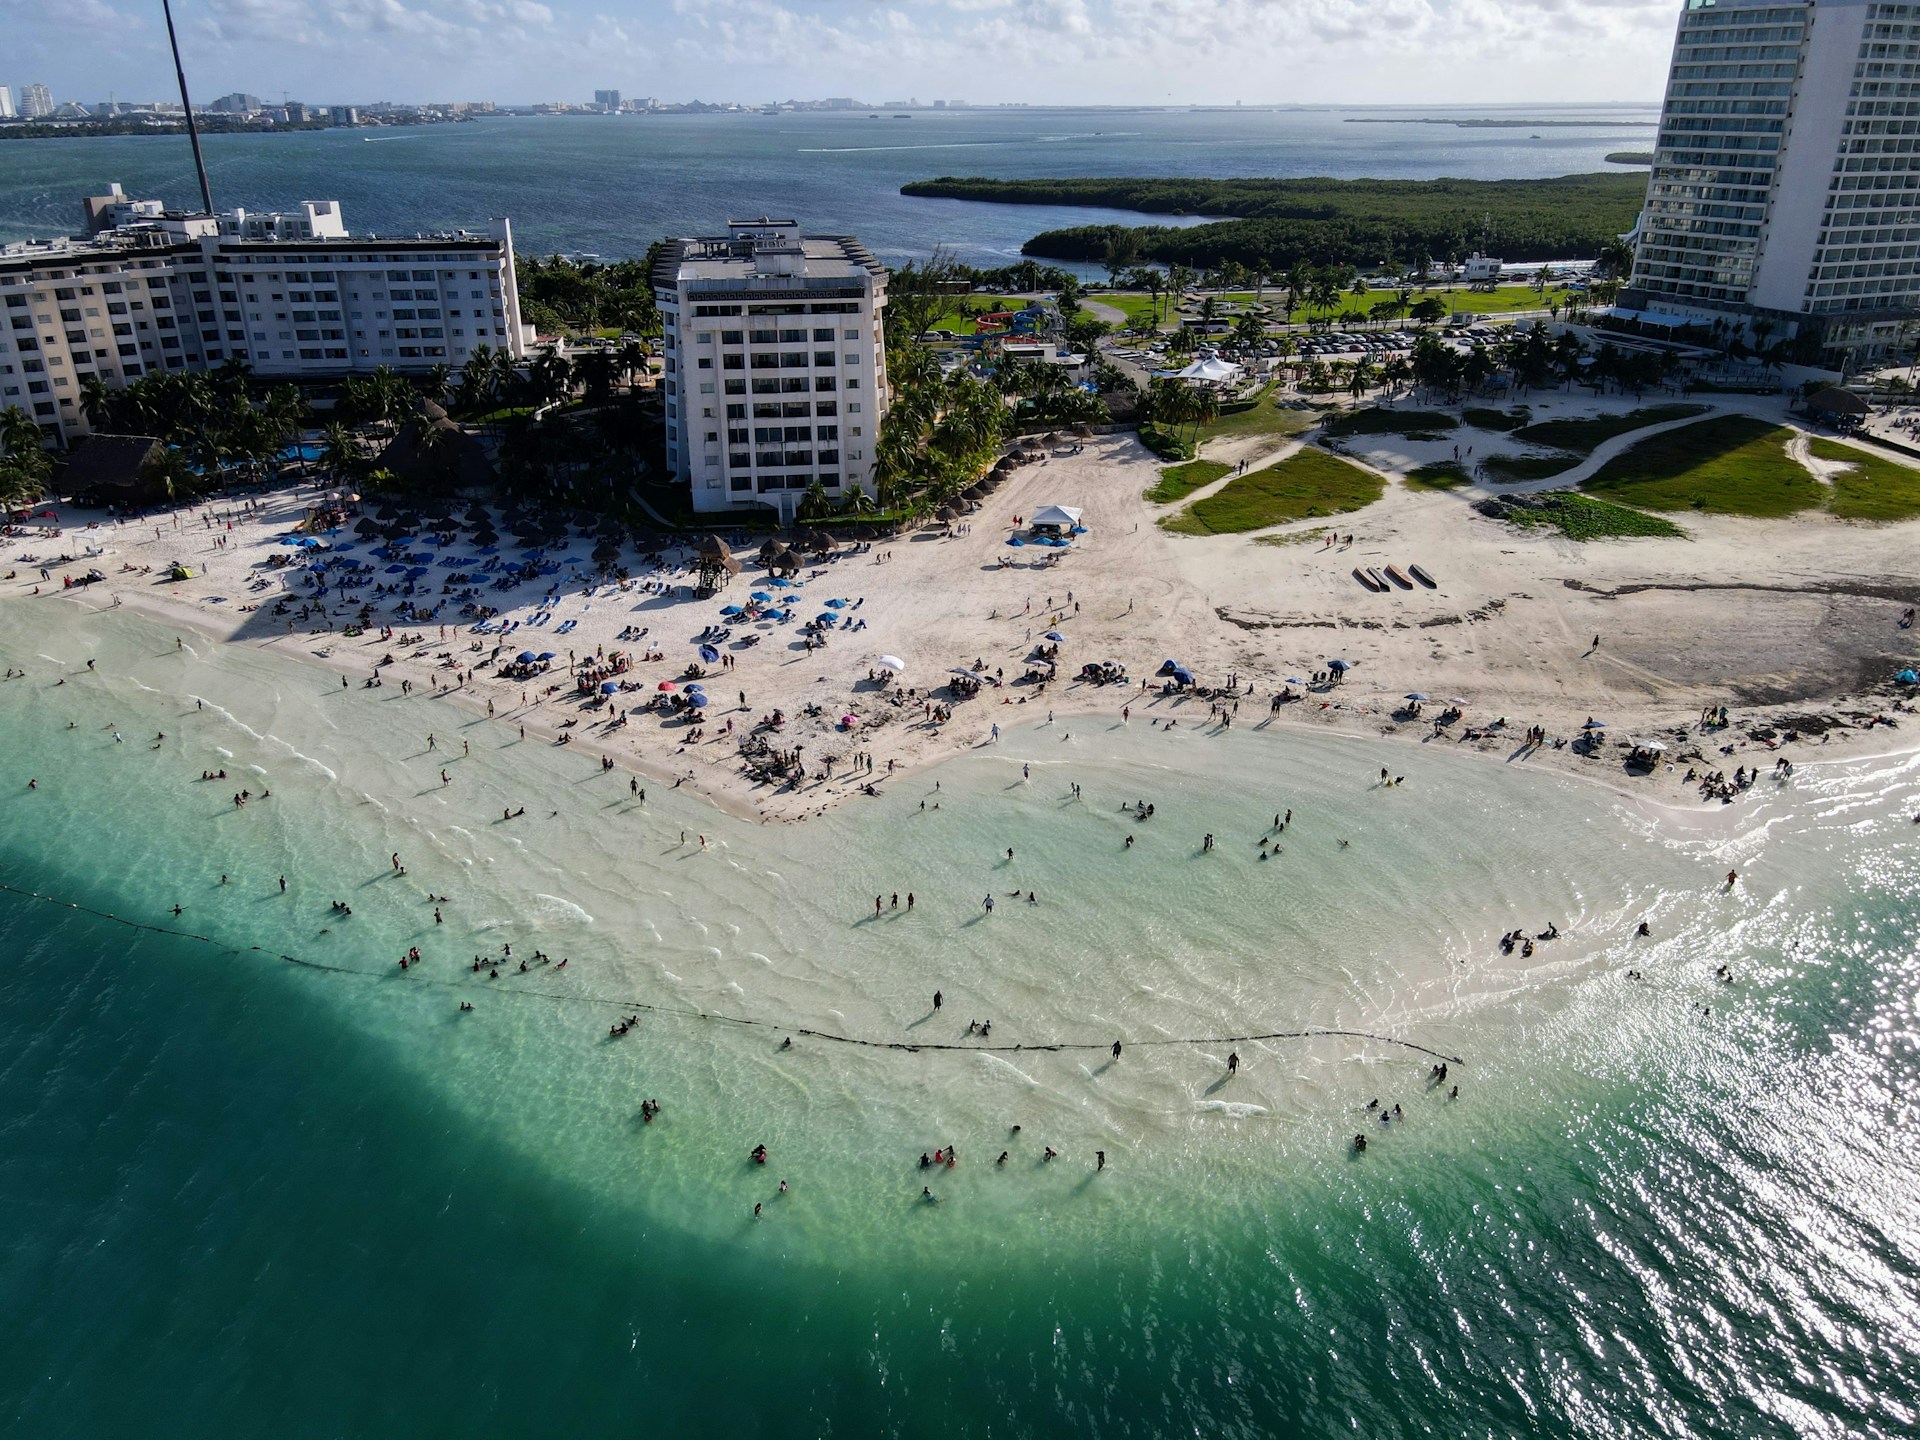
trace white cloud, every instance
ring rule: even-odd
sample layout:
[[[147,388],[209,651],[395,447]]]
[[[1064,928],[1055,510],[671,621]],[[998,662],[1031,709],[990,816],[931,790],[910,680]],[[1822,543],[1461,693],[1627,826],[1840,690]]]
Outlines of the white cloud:
[[[181,36],[196,88],[293,89],[316,99],[482,97],[507,101],[575,97],[600,84],[660,96],[740,99],[920,93],[1045,103],[1388,101],[1422,103],[1652,98],[1664,73],[1679,0],[1090,0],[653,0],[632,9],[586,0],[198,0]],[[116,0],[0,0],[0,35],[21,64],[39,68],[61,93],[162,92],[170,79],[162,32]]]

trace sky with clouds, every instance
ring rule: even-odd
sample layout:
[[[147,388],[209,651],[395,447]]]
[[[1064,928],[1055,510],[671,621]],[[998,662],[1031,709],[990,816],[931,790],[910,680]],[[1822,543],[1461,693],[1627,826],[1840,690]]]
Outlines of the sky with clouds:
[[[175,0],[175,16],[194,94],[209,99],[234,89],[324,103],[421,100],[586,101],[597,87],[672,100],[760,100],[833,96],[1073,103],[1545,102],[1658,99],[1680,0],[625,0]],[[163,99],[173,89],[159,0],[0,0],[0,83],[46,82],[57,99]]]

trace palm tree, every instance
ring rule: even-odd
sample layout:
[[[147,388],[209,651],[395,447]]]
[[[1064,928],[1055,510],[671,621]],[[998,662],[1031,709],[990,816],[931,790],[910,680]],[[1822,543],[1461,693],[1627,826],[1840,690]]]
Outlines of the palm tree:
[[[88,375],[82,379],[80,388],[82,409],[89,425],[96,432],[110,430],[115,403],[114,393],[98,375]]]
[[[167,447],[148,464],[146,477],[161,493],[170,502],[192,493],[203,477],[195,473],[184,453],[174,447]]]
[[[322,463],[337,480],[357,479],[364,466],[365,459],[357,441],[346,425],[336,421],[327,425],[322,432]]]

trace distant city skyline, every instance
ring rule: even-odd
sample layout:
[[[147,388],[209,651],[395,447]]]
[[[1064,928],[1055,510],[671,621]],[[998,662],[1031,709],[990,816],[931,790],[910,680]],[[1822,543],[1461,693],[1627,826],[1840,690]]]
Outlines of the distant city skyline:
[[[174,8],[190,82],[198,95],[238,91],[323,104],[492,100],[500,104],[591,103],[596,89],[683,102],[758,103],[849,95],[877,105],[902,94],[993,104],[1471,104],[1658,101],[1682,0],[1611,0],[1606,6],[1549,0],[1516,7],[1499,0],[893,0],[670,0],[641,14],[612,15],[589,0],[342,0],[321,10],[290,0],[184,0]],[[126,0],[73,0],[56,8],[9,3],[5,20],[17,102],[21,80],[47,84],[58,101],[172,97],[172,77],[157,7]]]

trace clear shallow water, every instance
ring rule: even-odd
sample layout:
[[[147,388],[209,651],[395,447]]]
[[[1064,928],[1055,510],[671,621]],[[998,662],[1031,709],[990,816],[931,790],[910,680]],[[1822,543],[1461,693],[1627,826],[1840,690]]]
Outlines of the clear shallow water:
[[[0,893],[0,1045],[9,1104],[0,1301],[28,1322],[0,1359],[15,1434],[464,1432],[646,1422],[661,1432],[1042,1434],[1899,1434],[1910,1428],[1920,1244],[1912,1191],[1914,763],[1804,768],[1794,787],[1698,818],[1644,814],[1595,789],[1451,756],[1296,734],[1044,726],[822,822],[768,831],[653,792],[643,812],[594,765],[416,699],[378,698],[274,657],[212,646],[54,601],[0,607],[0,659],[31,674],[0,686],[0,880],[127,916],[214,937],[219,945],[173,939]],[[653,1013],[624,1041],[604,1037],[623,997],[853,1035],[966,1044],[965,1020],[992,1016],[995,1042],[1127,1040],[1126,1054],[881,1052]],[[1316,1026],[1395,1034],[1464,1058],[1456,1104],[1425,1090],[1426,1057],[1365,1040],[1241,1043],[1242,1074],[1222,1085],[1223,1045],[1148,1042]],[[573,957],[566,971],[474,979],[464,959],[503,941]],[[1375,1094],[1409,1114],[1356,1161],[1343,1146]],[[1572,931],[1524,969],[1490,944],[1505,927]],[[918,1152],[952,1140],[965,1162],[930,1179],[943,1204],[919,1205]],[[1252,848],[1278,805],[1297,812],[1279,861]],[[914,915],[862,921],[894,886],[916,892]],[[1403,790],[1369,788],[1381,760],[1410,777]],[[1145,826],[1117,813],[1136,795],[1159,807]],[[427,961],[403,977],[392,960],[417,942]],[[236,813],[235,784],[275,793]]]
[[[521,249],[637,256],[664,234],[707,233],[747,211],[796,216],[812,229],[857,233],[881,259],[895,264],[945,243],[963,261],[984,266],[1012,263],[1023,241],[1046,228],[1140,219],[1126,212],[909,199],[897,193],[903,183],[948,174],[1012,177],[1134,175],[1526,178],[1605,170],[1607,152],[1647,147],[1652,129],[1620,124],[1657,118],[1651,106],[1471,110],[1229,111],[993,110],[916,114],[911,121],[871,120],[860,114],[501,118],[473,124],[375,132],[341,130],[272,136],[208,136],[203,142],[216,204],[275,210],[309,198],[339,198],[352,230],[401,234],[510,216]],[[185,137],[158,136],[0,143],[0,241],[69,233],[79,225],[79,197],[119,180],[132,193],[186,206],[197,191]],[[1595,119],[1598,128],[1517,129],[1345,123],[1350,118],[1410,113]]]

